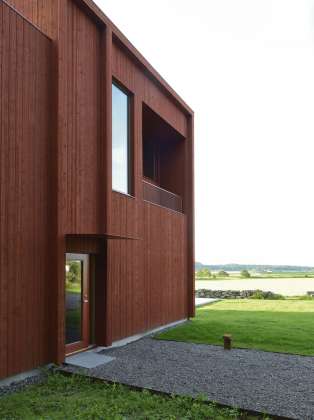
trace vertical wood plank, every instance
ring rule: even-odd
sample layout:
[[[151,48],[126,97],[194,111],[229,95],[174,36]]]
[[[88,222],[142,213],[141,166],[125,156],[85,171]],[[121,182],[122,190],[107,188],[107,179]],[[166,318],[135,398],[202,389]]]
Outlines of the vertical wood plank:
[[[16,166],[17,141],[16,136],[16,127],[15,122],[16,108],[16,69],[16,13],[9,9],[9,47],[10,51],[9,60],[9,84],[8,131],[10,141],[8,150],[9,170],[10,176],[8,180],[8,187],[11,192],[16,191],[16,181],[17,177]],[[8,353],[8,367],[9,371],[16,371],[15,336],[16,332],[17,310],[15,301],[16,285],[17,280],[16,275],[16,266],[9,261],[8,280],[9,280],[8,299],[10,314],[8,318],[8,345],[13,351]],[[8,196],[9,219],[8,217],[8,237],[13,239],[15,235],[16,215],[14,208],[14,193]],[[9,255],[12,256],[14,252],[14,240],[9,241]]]
[[[112,140],[111,142],[112,134],[112,33],[111,28],[107,26],[103,31],[101,40],[102,50],[104,54],[103,73],[102,79],[104,100],[103,104],[102,115],[104,115],[103,130],[104,133],[102,151],[103,149],[103,169],[102,173],[103,177],[102,182],[104,186],[103,195],[105,198],[105,206],[106,210],[104,213],[105,222],[104,227],[105,231],[110,233],[112,230]],[[113,338],[113,300],[115,297],[113,290],[114,276],[111,275],[112,271],[112,263],[107,269],[106,288],[106,344],[111,345]],[[113,244],[109,244],[110,254],[112,258]],[[107,263],[111,262],[111,258]]]
[[[1,2],[1,41],[1,94],[0,98],[1,104],[1,124],[0,128],[1,134],[1,149],[0,158],[1,162],[0,169],[1,173],[0,192],[0,200],[1,220],[2,222],[0,226],[1,250],[0,256],[1,260],[0,268],[1,272],[0,281],[0,345],[0,377],[8,376],[8,348],[7,344],[8,324],[8,278],[6,270],[8,265],[8,245],[7,241],[8,235],[7,231],[8,225],[7,223],[8,213],[6,194],[6,186],[3,184],[8,170],[7,148],[8,128],[8,102],[9,92],[8,88],[9,62],[9,29],[8,8]]]
[[[103,112],[104,112],[105,140],[105,176],[103,180],[105,186],[106,206],[107,210],[106,215],[106,223],[105,228],[107,232],[111,233],[112,219],[112,31],[110,27],[107,27],[103,33],[103,40],[102,44],[105,54],[104,73],[104,86],[105,102]]]
[[[186,158],[185,160],[186,176],[185,183],[186,187],[185,196],[185,211],[187,215],[187,234],[186,238],[187,250],[187,273],[188,283],[187,287],[188,299],[188,317],[195,317],[195,271],[194,266],[195,256],[194,233],[194,224],[195,226],[194,217],[194,117],[193,115],[189,117],[188,124],[188,136],[186,140],[186,150],[185,154]]]
[[[46,291],[50,283],[47,266],[49,262],[46,256],[48,245],[48,183],[49,111],[50,64],[47,53],[51,50],[51,41],[5,3],[0,3],[1,18],[0,22],[1,40],[0,87],[1,91],[0,104],[1,133],[0,150],[1,167],[0,188],[0,245],[1,265],[0,287],[0,377],[11,375],[48,362],[49,356],[46,351],[46,319],[45,314],[48,303]]]

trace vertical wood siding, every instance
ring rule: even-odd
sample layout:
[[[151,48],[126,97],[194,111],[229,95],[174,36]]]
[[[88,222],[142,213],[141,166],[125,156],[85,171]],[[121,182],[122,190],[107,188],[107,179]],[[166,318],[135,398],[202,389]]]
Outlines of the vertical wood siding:
[[[92,248],[96,254],[97,246],[83,235],[113,235],[130,239],[107,239],[106,250],[97,255],[96,263],[101,306],[96,307],[99,344],[105,344],[186,317],[193,312],[193,297],[189,296],[193,288],[193,182],[192,161],[193,137],[190,112],[162,83],[136,56],[131,57],[132,47],[116,41],[116,28],[101,17],[93,19],[84,0],[7,0],[22,14],[53,39],[52,43],[34,27],[0,0],[0,86],[1,90],[0,105],[1,175],[0,182],[1,234],[0,297],[0,378],[52,361],[64,361],[64,260],[67,247],[81,252]],[[179,179],[183,171],[185,188],[182,193],[185,215],[143,201],[142,168],[142,108],[144,102],[184,137],[186,142],[179,159],[172,160]],[[132,92],[133,124],[132,128],[133,154],[134,198],[112,192],[111,173],[111,80],[112,76]],[[67,235],[81,235],[82,240],[71,241]]]
[[[64,258],[66,250],[65,236],[69,234],[97,234],[102,226],[105,212],[103,208],[104,200],[102,196],[102,182],[103,172],[101,159],[102,155],[101,134],[100,94],[101,90],[101,33],[99,28],[72,0],[63,0],[59,6],[58,37],[58,76],[57,84],[58,94],[58,132],[57,169],[56,173],[57,183],[57,198],[56,261],[57,266],[55,271],[56,285],[56,292],[53,298],[55,310],[52,323],[51,340],[55,361],[63,361],[65,352],[64,341],[64,318],[65,314],[64,299]]]
[[[109,240],[108,251],[108,261],[109,279],[112,292],[112,314],[111,318],[112,326],[112,340],[116,340],[178,320],[186,318],[187,314],[186,225],[186,216],[149,203],[144,203],[141,222],[142,237],[138,240]],[[120,218],[121,224],[125,222]]]
[[[51,38],[55,38],[57,30],[57,24],[56,26],[58,11],[58,4],[59,0],[7,0],[7,3],[13,7],[26,18],[40,29]]]
[[[96,25],[71,1],[65,1],[62,17],[59,46],[59,140],[59,189],[60,213],[61,233],[98,233],[100,199],[100,122],[100,32]]]
[[[48,188],[49,178],[49,145],[51,140],[49,136],[50,98],[50,61],[51,44],[49,40],[4,3],[0,2],[0,149],[1,169],[0,186],[0,232],[1,238],[0,261],[0,377],[30,369],[49,361],[47,329],[48,320],[47,305],[50,284],[49,267],[49,226],[48,213],[50,201]]]
[[[182,135],[188,143],[188,118],[130,58],[117,43],[113,42],[112,53],[112,75],[134,95],[133,104],[134,130],[132,138],[134,154],[133,172],[135,188],[133,199],[112,191],[108,231],[114,234],[134,238],[134,240],[109,240],[108,251],[108,278],[109,286],[112,291],[111,298],[112,313],[111,318],[112,340],[116,340],[188,317],[188,248],[187,243],[189,214],[181,214],[143,201],[142,138],[142,108],[143,102],[150,107]],[[172,173],[182,177],[184,173],[182,155],[179,159],[173,159]],[[185,191],[180,191],[185,204],[192,198]],[[181,147],[181,155],[185,149]],[[188,159],[185,164],[190,165]]]

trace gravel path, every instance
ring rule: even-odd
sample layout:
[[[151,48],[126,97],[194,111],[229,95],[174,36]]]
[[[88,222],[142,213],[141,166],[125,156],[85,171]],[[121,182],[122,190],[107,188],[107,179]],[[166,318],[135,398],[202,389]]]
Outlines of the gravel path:
[[[34,376],[20,380],[14,382],[9,385],[1,386],[0,384],[0,397],[1,397],[17,392],[21,391],[28,387],[30,385],[36,385],[45,381],[46,377],[44,374],[39,374],[38,376]]]
[[[208,396],[209,400],[245,409],[258,411],[276,415],[299,419],[314,419],[314,357],[308,357],[280,354],[251,350],[235,349],[231,351],[224,351],[222,347],[165,341],[161,341],[150,338],[146,338],[119,348],[104,350],[105,354],[116,358],[116,360],[105,365],[90,370],[88,374],[94,376],[122,383],[171,393],[196,396],[202,394]]]

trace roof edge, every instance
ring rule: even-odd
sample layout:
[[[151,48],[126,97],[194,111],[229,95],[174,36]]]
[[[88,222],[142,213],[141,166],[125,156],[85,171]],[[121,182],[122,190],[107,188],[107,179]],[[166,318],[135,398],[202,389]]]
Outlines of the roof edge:
[[[168,83],[159,73],[138,50],[118,28],[92,0],[74,0],[78,3],[88,8],[88,10],[106,26],[110,27],[113,35],[128,51],[148,72],[153,78],[172,98],[185,112],[191,116],[193,116],[194,112],[187,104],[175,91]]]

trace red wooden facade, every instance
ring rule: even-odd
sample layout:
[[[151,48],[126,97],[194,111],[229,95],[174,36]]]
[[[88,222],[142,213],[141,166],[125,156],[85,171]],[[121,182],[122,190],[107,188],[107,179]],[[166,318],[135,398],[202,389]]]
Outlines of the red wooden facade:
[[[93,271],[95,296],[94,303],[93,344],[109,346],[112,342],[194,315],[194,213],[193,190],[193,112],[177,95],[91,0],[0,0],[0,149],[1,153],[0,202],[1,209],[0,232],[0,378],[24,371],[49,362],[63,362],[65,355],[65,253],[90,254]],[[112,127],[111,92],[113,79],[130,92],[132,101],[132,196],[112,191]],[[152,186],[160,193],[147,194],[143,172],[143,127],[159,126],[159,138],[167,136],[168,141],[162,147],[160,185]],[[164,197],[158,203],[153,197]]]

